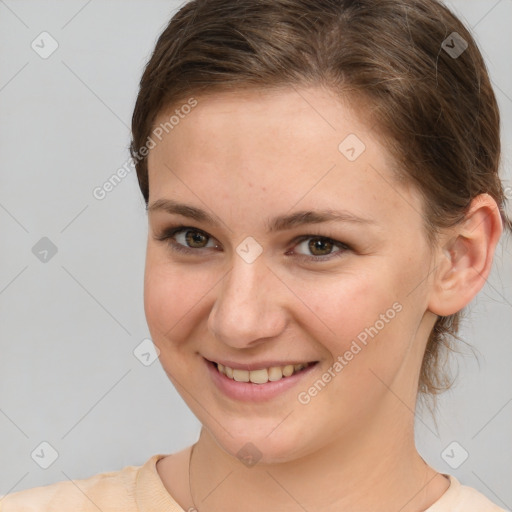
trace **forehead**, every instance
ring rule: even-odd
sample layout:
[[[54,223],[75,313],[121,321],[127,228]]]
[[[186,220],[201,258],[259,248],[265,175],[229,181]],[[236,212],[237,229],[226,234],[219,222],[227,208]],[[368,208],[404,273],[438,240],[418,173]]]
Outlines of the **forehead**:
[[[363,117],[365,112],[353,110],[350,99],[343,100],[336,97],[332,91],[319,87],[300,88],[294,87],[269,89],[268,90],[252,89],[233,92],[222,92],[196,97],[196,106],[171,129],[176,145],[186,142],[191,142],[190,132],[194,131],[194,141],[205,150],[210,148],[215,150],[217,154],[223,149],[229,150],[225,144],[216,144],[226,140],[228,134],[231,142],[237,142],[239,147],[264,144],[268,146],[275,142],[275,146],[285,153],[287,147],[281,145],[285,140],[294,141],[301,139],[311,140],[316,133],[318,137],[336,134],[335,138],[342,136],[344,132],[358,132],[362,135],[368,130]],[[186,99],[160,113],[155,124],[161,126],[186,104]],[[304,150],[313,147],[309,144],[303,147]],[[332,150],[337,151],[337,145]]]
[[[396,191],[401,186],[393,169],[393,161],[383,139],[379,139],[369,122],[367,113],[356,109],[348,99],[339,99],[330,91],[320,88],[288,88],[269,91],[254,90],[215,94],[196,97],[197,105],[163,136],[149,154],[150,197],[154,200],[169,195],[191,197],[191,189],[203,198],[210,197],[213,190],[221,200],[238,201],[240,206],[259,201],[260,207],[271,207],[276,204],[290,208],[299,201],[305,207],[320,200],[361,213],[370,208],[377,215],[386,215],[390,208],[411,208],[412,196],[405,201],[404,194],[415,195],[409,190]],[[162,125],[181,107],[175,105],[158,116],[155,126]]]

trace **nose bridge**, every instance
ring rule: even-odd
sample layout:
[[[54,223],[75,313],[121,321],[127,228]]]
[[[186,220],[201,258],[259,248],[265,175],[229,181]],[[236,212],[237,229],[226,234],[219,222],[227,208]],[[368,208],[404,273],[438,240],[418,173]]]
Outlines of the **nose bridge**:
[[[278,336],[285,324],[284,314],[278,303],[278,289],[274,290],[278,285],[278,281],[267,266],[262,255],[250,264],[239,255],[235,255],[232,268],[220,283],[218,292],[208,320],[209,327],[221,341],[237,348],[242,348],[252,344],[263,338]]]

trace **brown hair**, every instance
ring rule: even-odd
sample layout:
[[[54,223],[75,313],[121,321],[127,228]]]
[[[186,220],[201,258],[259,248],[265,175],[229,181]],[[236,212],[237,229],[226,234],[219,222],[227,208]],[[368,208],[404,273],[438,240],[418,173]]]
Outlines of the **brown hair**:
[[[134,158],[140,187],[147,205],[149,193],[146,151],[141,152],[152,132],[157,114],[193,95],[248,88],[323,85],[343,96],[364,99],[402,172],[424,196],[426,234],[434,242],[439,228],[452,226],[463,219],[472,199],[482,193],[490,194],[499,206],[504,224],[510,228],[511,224],[504,213],[505,195],[498,173],[500,154],[499,112],[484,61],[470,33],[448,9],[434,0],[191,0],[178,11],[160,36],[142,77],[132,120],[131,154]],[[457,334],[462,312],[438,318],[429,338],[423,360],[418,387],[419,395],[432,397],[451,386],[448,374],[443,371],[443,359],[453,348],[451,341]]]

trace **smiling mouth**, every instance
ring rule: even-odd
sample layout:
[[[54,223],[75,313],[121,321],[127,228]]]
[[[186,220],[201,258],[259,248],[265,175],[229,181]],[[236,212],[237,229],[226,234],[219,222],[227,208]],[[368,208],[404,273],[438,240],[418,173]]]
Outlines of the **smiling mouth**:
[[[299,373],[309,367],[315,365],[317,361],[314,362],[297,364],[293,365],[277,366],[255,370],[234,369],[215,362],[211,362],[218,372],[230,379],[239,382],[259,384],[265,384],[269,382],[275,382]]]

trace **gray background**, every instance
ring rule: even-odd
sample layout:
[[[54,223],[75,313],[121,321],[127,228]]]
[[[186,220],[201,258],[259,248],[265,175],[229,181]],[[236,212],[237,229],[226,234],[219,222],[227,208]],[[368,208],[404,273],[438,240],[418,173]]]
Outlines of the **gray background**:
[[[0,231],[2,238],[0,249],[0,494],[144,463],[154,453],[172,453],[195,441],[200,427],[162,371],[158,361],[145,367],[132,351],[149,335],[143,312],[143,275],[146,234],[146,217],[134,170],[101,201],[92,192],[128,161],[129,127],[140,74],[156,39],[179,3],[170,1],[0,1]],[[456,357],[459,374],[458,385],[440,399],[436,428],[425,410],[417,413],[417,444],[424,458],[439,471],[452,473],[464,483],[479,489],[504,508],[512,508],[512,342],[512,242],[500,245],[492,277],[471,307],[472,319],[463,326],[464,338],[480,352],[478,362],[470,352]],[[512,0],[480,1],[459,0],[448,2],[474,30],[488,63],[503,116],[504,176],[511,187],[512,107]],[[60,46],[51,56],[43,60],[30,46],[43,30],[49,32]],[[57,247],[57,253],[43,263],[31,250],[45,236]],[[42,469],[52,451],[40,443],[48,442],[59,454],[49,469]],[[451,468],[465,457],[464,449],[470,455],[457,469]]]

